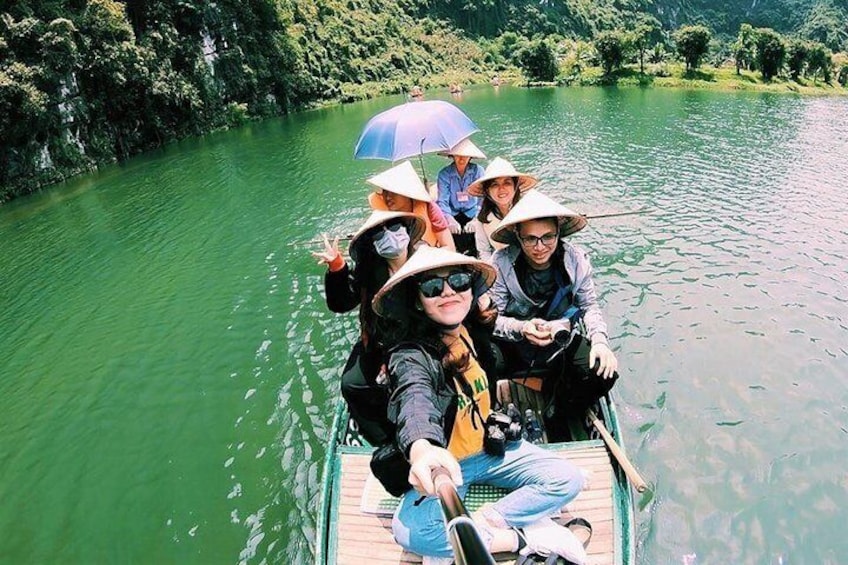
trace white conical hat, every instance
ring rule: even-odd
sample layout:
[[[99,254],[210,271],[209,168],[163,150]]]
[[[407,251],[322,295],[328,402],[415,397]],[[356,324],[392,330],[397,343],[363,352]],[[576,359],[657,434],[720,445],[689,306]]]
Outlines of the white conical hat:
[[[489,180],[502,177],[518,177],[518,186],[515,188],[522,193],[532,188],[538,183],[538,179],[525,173],[518,172],[510,162],[500,157],[495,157],[486,168],[483,176],[478,179],[467,188],[468,193],[473,196],[480,197],[484,197],[483,183]]]
[[[468,138],[461,141],[452,148],[446,151],[441,152],[438,154],[445,156],[464,156],[472,158],[485,159],[486,157],[484,153]]]
[[[537,190],[530,190],[521,198],[503,219],[498,228],[493,231],[491,238],[496,241],[507,244],[517,241],[514,228],[520,223],[531,220],[550,218],[556,218],[559,228],[559,238],[578,232],[588,225],[586,218],[581,214],[561,205]]]
[[[380,193],[385,190],[408,197],[414,200],[429,202],[433,201],[433,199],[427,190],[410,161],[404,161],[381,173],[370,178],[365,181],[377,188],[377,192]]]
[[[473,288],[473,294],[476,299],[492,286],[497,275],[494,267],[483,261],[456,252],[434,247],[420,247],[412,256],[382,287],[375,296],[372,303],[374,311],[380,316],[391,317],[395,309],[405,307],[397,298],[395,290],[404,281],[420,273],[445,267],[456,266],[466,266],[480,275],[475,281]]]
[[[373,211],[365,222],[353,236],[349,245],[349,255],[357,262],[361,244],[367,243],[367,238],[362,237],[373,230],[386,224],[396,219],[400,219],[404,224],[408,232],[410,239],[410,245],[413,245],[419,241],[425,232],[426,228],[426,224],[424,220],[415,214],[405,212],[383,211]]]

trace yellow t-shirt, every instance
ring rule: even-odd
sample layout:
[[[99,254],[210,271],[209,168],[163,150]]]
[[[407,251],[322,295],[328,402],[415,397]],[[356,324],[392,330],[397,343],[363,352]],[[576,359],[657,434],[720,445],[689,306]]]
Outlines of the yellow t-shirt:
[[[462,339],[457,339],[448,347],[452,358],[458,358],[469,352],[469,361],[467,369],[463,374],[466,382],[470,385],[474,399],[479,409],[482,420],[473,414],[473,405],[470,398],[463,392],[462,377],[458,376],[454,380],[458,397],[457,402],[457,411],[449,441],[448,450],[459,460],[482,451],[483,447],[484,427],[483,423],[488,416],[491,410],[487,376],[477,361],[473,351],[469,350],[468,344],[472,343],[466,329],[462,326],[461,333]]]

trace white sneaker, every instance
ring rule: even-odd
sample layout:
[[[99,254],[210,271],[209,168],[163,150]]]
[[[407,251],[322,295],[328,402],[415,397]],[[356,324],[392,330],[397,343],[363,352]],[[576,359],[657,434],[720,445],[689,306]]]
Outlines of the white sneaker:
[[[549,518],[544,518],[517,531],[527,544],[519,553],[523,555],[535,554],[544,557],[554,554],[558,555],[572,562],[576,565],[586,565],[588,556],[583,545],[571,530],[557,524]]]

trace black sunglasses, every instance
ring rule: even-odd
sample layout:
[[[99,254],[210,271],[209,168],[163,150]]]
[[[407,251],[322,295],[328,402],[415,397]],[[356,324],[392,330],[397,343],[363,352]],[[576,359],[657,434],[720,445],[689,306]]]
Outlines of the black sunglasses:
[[[402,227],[404,227],[404,223],[400,221],[396,221],[394,222],[388,223],[378,227],[371,237],[375,241],[381,238],[384,230],[396,232]]]
[[[445,282],[457,293],[466,291],[470,289],[473,281],[473,277],[472,273],[465,271],[456,271],[445,276],[431,275],[425,277],[418,280],[418,288],[422,295],[427,298],[432,298],[440,296],[443,292]]]

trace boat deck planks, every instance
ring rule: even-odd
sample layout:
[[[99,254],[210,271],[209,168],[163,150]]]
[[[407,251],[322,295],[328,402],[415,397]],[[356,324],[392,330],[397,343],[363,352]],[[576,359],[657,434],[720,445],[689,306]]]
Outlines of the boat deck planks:
[[[340,453],[340,469],[337,475],[338,484],[333,488],[339,495],[337,510],[337,534],[335,554],[340,565],[368,563],[373,564],[417,564],[422,562],[419,556],[405,552],[395,543],[391,533],[391,517],[361,512],[361,498],[369,473],[370,453]],[[593,536],[587,549],[591,562],[596,565],[612,565],[616,563],[614,525],[613,473],[608,452],[602,444],[555,452],[591,473],[586,487],[578,497],[564,508],[560,523],[574,516],[580,516],[588,520],[593,526]],[[498,563],[513,563],[514,556],[506,555],[499,559]]]

